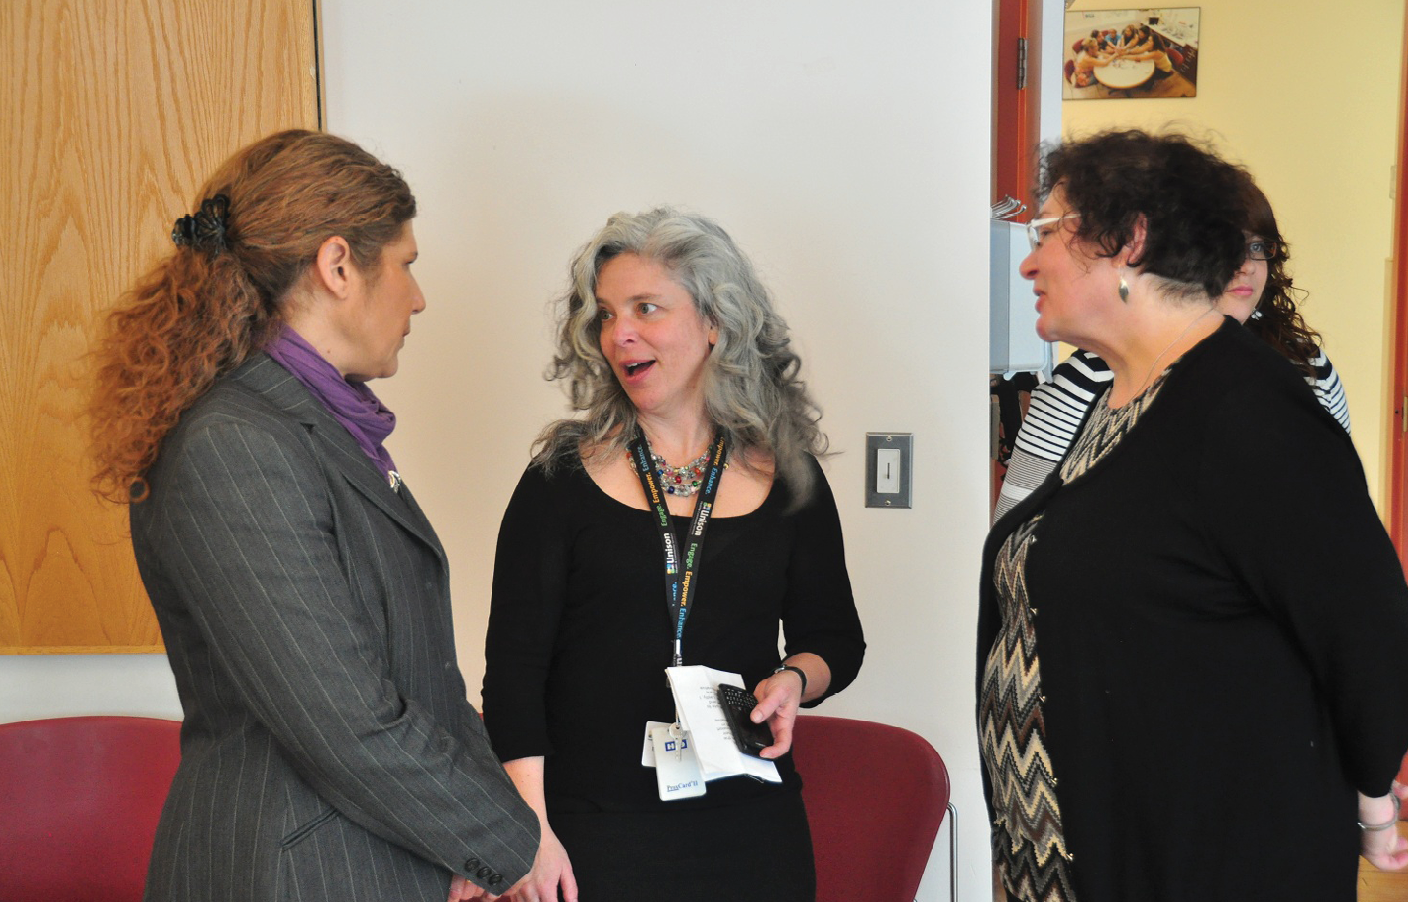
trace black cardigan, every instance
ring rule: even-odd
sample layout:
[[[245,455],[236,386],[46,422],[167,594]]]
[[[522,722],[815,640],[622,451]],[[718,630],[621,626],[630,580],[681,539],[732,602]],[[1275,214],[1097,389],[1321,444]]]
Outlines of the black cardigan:
[[[978,678],[1000,622],[992,579],[994,557],[1009,533],[1036,513],[1044,515],[1028,558],[1027,582],[1036,616],[1046,735],[1079,900],[1263,899],[1354,902],[1358,843],[1355,789],[1383,796],[1408,746],[1408,683],[1399,670],[1408,644],[1408,585],[1367,492],[1363,471],[1350,440],[1288,363],[1231,320],[1181,359],[1136,427],[1106,457],[1065,487],[1057,474],[996,524],[985,545],[978,644]]]

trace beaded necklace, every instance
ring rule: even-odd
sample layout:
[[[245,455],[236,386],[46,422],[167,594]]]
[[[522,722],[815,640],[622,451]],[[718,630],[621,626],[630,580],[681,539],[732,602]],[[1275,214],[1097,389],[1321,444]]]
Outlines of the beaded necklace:
[[[707,447],[705,452],[690,462],[678,467],[669,465],[662,456],[651,452],[652,463],[661,481],[661,486],[666,493],[684,497],[690,497],[698,492],[708,465],[711,450]],[[632,469],[636,469],[634,458],[628,453],[627,458],[631,461]]]

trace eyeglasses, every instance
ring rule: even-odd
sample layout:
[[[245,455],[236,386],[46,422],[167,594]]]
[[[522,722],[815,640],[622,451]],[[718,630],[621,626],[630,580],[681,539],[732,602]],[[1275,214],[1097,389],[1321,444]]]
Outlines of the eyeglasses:
[[[1263,239],[1256,239],[1247,243],[1246,250],[1247,259],[1257,261],[1269,261],[1277,258],[1278,246],[1276,242]]]
[[[1034,219],[1025,224],[1027,235],[1033,252],[1040,247],[1044,239],[1054,233],[1056,225],[1068,218],[1079,218],[1079,213],[1071,212],[1055,217],[1047,217]]]

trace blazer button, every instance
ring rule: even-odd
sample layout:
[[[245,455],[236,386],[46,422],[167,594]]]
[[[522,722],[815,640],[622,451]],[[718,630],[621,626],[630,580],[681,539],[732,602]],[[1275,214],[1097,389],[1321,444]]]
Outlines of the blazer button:
[[[481,864],[480,860],[476,858],[471,858],[466,861],[464,865],[464,870],[468,873],[474,873]]]
[[[502,874],[494,873],[489,880],[490,885],[497,886],[503,882]]]
[[[494,874],[491,867],[485,866],[478,869],[477,876],[482,879],[487,880]]]

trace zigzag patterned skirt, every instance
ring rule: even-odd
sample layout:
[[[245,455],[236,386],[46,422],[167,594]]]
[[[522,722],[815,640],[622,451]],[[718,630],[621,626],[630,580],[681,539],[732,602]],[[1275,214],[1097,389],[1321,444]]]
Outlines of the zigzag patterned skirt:
[[[994,858],[1004,886],[1011,897],[1022,902],[1076,902],[1068,869],[1072,858],[1065,845],[1056,790],[1057,781],[1045,748],[1040,669],[1034,624],[1036,611],[1029,606],[1025,583],[1025,563],[1039,517],[1026,523],[1010,536],[998,555],[994,577],[1002,612],[1002,625],[985,664],[980,710],[981,752],[990,778],[995,819],[992,836]]]
[[[994,859],[1009,897],[1020,902],[1077,902],[1070,873],[1075,857],[1066,847],[1056,789],[1058,784],[1045,744],[1045,727],[1036,626],[1038,609],[1032,605],[1026,580],[1027,558],[1041,519],[1040,513],[1013,531],[996,557],[993,579],[1003,621],[985,662],[980,707],[980,748],[992,787]],[[1103,394],[1096,397],[1091,414],[1059,468],[1063,484],[1077,480],[1107,455],[1135,425],[1167,379],[1167,368],[1146,391],[1118,410],[1107,408]]]

